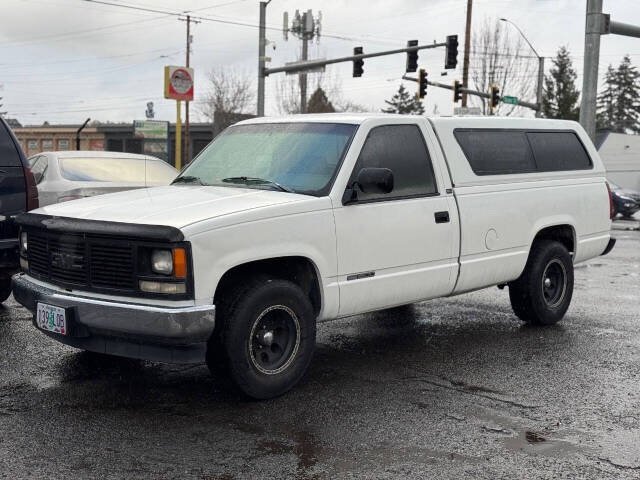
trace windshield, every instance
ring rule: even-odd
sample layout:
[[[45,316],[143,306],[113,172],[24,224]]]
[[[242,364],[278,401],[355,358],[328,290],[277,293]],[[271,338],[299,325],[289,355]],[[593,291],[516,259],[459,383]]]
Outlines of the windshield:
[[[320,196],[327,194],[348,145],[358,125],[321,123],[266,123],[264,124],[242,125],[231,127],[213,141],[182,173],[181,177],[185,177],[183,184],[201,184],[284,190]]]
[[[59,159],[59,166],[62,177],[68,180],[75,181],[110,182],[127,182],[143,184],[147,183],[168,185],[177,175],[177,171],[168,164],[164,165],[159,161],[147,161],[137,158],[107,158],[103,157],[89,158],[70,157]]]

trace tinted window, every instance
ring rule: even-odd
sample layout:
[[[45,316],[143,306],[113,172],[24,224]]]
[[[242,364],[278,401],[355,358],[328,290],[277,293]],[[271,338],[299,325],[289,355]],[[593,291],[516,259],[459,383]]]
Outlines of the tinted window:
[[[527,132],[527,136],[530,142],[538,169],[540,171],[578,170],[591,168],[592,164],[582,144],[574,132]]]
[[[505,174],[512,174],[536,171],[536,165],[524,131],[510,130],[456,130],[454,133],[473,171],[478,175]]]
[[[3,122],[0,122],[0,166],[22,166],[18,152],[9,132]]]
[[[394,178],[394,190],[388,194],[368,194],[358,191],[358,200],[363,201],[377,199],[393,199],[393,198],[432,194],[438,192],[429,155],[422,134],[416,125],[389,125],[374,128],[370,131],[361,152],[353,172],[351,182],[355,180],[360,169],[368,167],[387,168],[393,172]]]

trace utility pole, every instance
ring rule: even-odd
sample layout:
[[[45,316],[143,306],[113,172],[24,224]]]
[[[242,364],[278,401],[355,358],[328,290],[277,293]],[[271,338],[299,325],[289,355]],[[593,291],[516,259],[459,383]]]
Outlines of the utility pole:
[[[300,89],[300,113],[305,113],[307,104],[307,75],[305,71],[299,75]],[[302,36],[302,57],[301,59],[303,62],[308,60],[308,45],[307,16],[309,12],[303,14],[303,22],[304,28]]]
[[[257,103],[257,116],[259,117],[264,116],[265,88],[265,58],[266,36],[266,7],[271,0],[267,1],[261,1],[259,7],[259,42],[258,65],[258,80]]]
[[[465,33],[465,45],[464,49],[463,70],[463,88],[466,89],[468,88],[468,79],[469,61],[470,45],[471,29],[472,7],[472,0],[467,0],[466,22]],[[462,107],[467,107],[467,94],[463,89],[462,102]]]
[[[191,102],[185,101],[185,146],[184,150],[185,154],[185,160],[184,164],[188,164],[190,161],[190,131],[189,108],[189,103]],[[191,20],[190,15],[187,15],[186,24],[187,24],[186,35],[186,67],[189,68],[190,66],[190,46],[191,42],[190,33],[190,26]]]
[[[190,136],[189,101],[185,101],[185,134],[184,139],[185,145],[183,150],[185,158],[185,162],[183,164],[189,163],[191,159]],[[189,68],[190,66],[191,41],[190,26],[191,23],[201,23],[198,21],[191,19],[190,15],[187,15],[185,19],[181,18],[178,19],[186,22],[186,67]]]

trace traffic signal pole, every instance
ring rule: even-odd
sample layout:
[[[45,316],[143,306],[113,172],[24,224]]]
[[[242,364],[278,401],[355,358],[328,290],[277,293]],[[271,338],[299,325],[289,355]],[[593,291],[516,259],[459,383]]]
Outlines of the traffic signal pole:
[[[487,93],[467,88],[461,87],[460,90],[463,94],[472,95],[491,100],[491,93]],[[447,89],[453,91],[455,87],[454,86],[438,82],[427,80],[427,84],[439,88]],[[527,102],[518,100],[515,105],[525,107],[534,110],[538,110],[538,104],[536,103]],[[418,79],[413,77],[409,77],[405,75],[402,79],[419,83]]]
[[[441,43],[436,43],[425,45],[420,45],[378,52],[347,56],[333,59],[327,59],[313,60],[291,64],[285,66],[272,68],[264,68],[264,75],[268,76],[272,74],[284,72],[299,72],[325,66],[331,64],[347,62],[351,62],[355,60],[377,57],[395,54],[447,46],[445,42]]]
[[[610,15],[602,13],[603,0],[587,0],[585,30],[585,39],[582,96],[580,110],[580,123],[595,143],[596,137],[596,109],[600,37],[604,34],[612,34],[640,38],[640,27],[610,20]]]

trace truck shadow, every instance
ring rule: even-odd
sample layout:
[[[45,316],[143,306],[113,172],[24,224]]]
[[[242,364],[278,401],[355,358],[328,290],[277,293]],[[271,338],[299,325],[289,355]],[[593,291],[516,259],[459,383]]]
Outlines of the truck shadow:
[[[480,316],[476,307],[458,303],[455,311],[442,315],[442,305],[422,304],[363,315],[322,324],[318,327],[317,350],[308,372],[300,385],[284,397],[313,394],[330,395],[325,389],[358,388],[362,383],[395,384],[404,378],[421,374],[451,380],[475,378],[489,389],[499,390],[499,385],[491,385],[491,377],[504,365],[535,366],[535,359],[551,364],[564,361],[570,355],[572,336],[561,325],[543,329],[527,327],[513,320],[513,314],[498,310],[484,310]],[[52,366],[52,374],[68,394],[83,390],[82,399],[96,408],[111,408],[139,406],[164,408],[170,405],[200,404],[208,408],[252,403],[234,390],[224,379],[212,377],[205,365],[169,365],[84,352],[74,352],[65,356]],[[95,395],[85,395],[94,390]]]

